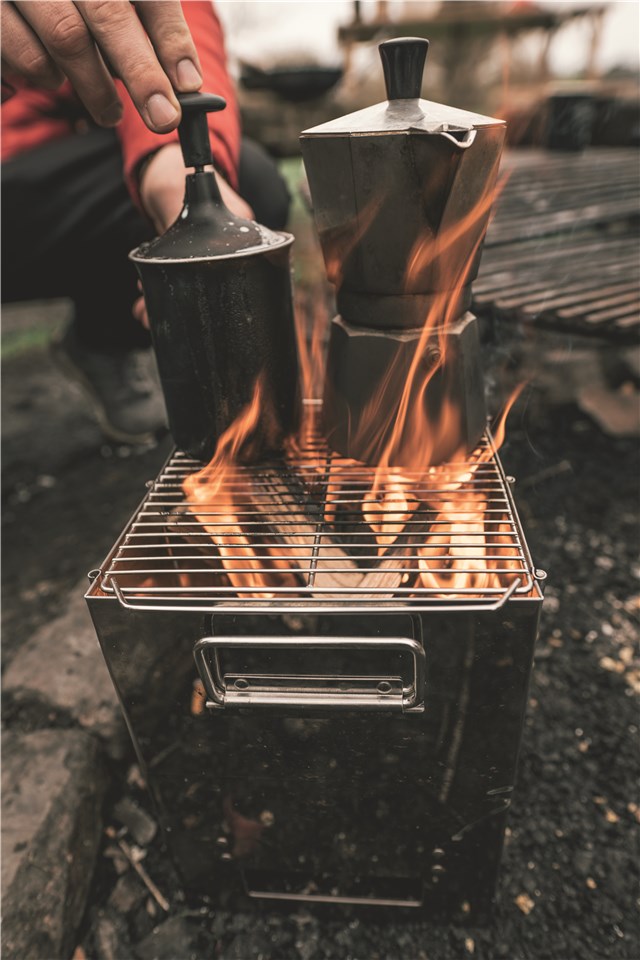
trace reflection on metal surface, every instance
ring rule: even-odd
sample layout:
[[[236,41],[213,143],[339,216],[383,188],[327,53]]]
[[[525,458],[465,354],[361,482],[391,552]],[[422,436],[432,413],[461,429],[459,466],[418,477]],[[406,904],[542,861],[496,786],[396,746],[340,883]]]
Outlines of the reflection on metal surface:
[[[395,710],[403,712],[424,710],[425,652],[420,644],[410,638],[346,637],[268,637],[236,638],[222,637],[203,637],[194,646],[195,661],[212,707],[297,707],[303,709]],[[410,654],[413,666],[411,682],[404,682],[396,677],[385,679],[340,674],[319,676],[307,673],[291,675],[255,674],[250,681],[243,677],[233,679],[227,684],[220,665],[220,651],[235,648],[270,651],[290,649],[299,652],[320,651],[330,656],[332,651],[356,650],[374,654],[381,649]]]

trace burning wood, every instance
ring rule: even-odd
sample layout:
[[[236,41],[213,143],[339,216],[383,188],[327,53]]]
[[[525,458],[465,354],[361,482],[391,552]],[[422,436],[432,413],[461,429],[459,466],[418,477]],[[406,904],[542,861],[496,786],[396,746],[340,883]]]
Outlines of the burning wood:
[[[493,456],[491,446],[480,447],[469,457],[423,471],[403,471],[384,464],[374,469],[343,459],[328,467],[327,456],[314,454],[314,444],[307,438],[310,455],[303,459],[299,447],[292,443],[287,460],[246,467],[241,461],[243,444],[251,440],[252,410],[259,402],[260,386],[258,382],[252,406],[225,437],[213,461],[201,471],[186,478],[183,485],[187,500],[172,512],[171,529],[201,554],[201,573],[180,574],[184,586],[205,584],[208,570],[222,569],[230,585],[246,598],[272,599],[283,590],[293,599],[305,596],[343,600],[356,593],[359,599],[388,601],[411,590],[427,590],[432,597],[447,596],[472,599],[488,589],[493,592],[507,588],[521,567],[520,553],[504,515],[489,506],[492,492],[484,480],[487,461]],[[502,442],[508,405],[497,426],[497,439]]]
[[[220,501],[183,505],[175,511],[173,518],[179,532],[188,539],[190,526],[194,521],[203,525],[220,551],[220,559],[230,582],[240,587],[247,585],[244,571],[238,568],[246,564],[248,570],[253,569],[252,561],[262,562],[264,571],[275,561],[278,571],[285,570],[285,574],[278,574],[278,586],[287,586],[293,576],[299,589],[311,594],[325,592],[326,588],[355,589],[365,576],[358,568],[357,563],[336,543],[328,532],[320,529],[321,516],[312,517],[305,491],[284,466],[277,470],[266,466],[260,470],[259,482],[251,483],[248,477],[243,483],[242,499],[237,504],[237,525],[207,521],[207,510],[211,509],[217,521],[224,508]],[[231,516],[231,506],[227,504],[226,511]],[[313,584],[308,586],[310,576]]]

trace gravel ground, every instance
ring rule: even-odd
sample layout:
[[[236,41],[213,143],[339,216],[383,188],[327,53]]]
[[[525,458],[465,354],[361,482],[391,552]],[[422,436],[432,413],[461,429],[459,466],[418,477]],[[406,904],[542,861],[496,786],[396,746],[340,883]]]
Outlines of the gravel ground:
[[[135,957],[236,958],[236,960],[446,960],[472,956],[486,960],[636,960],[640,956],[637,898],[638,707],[633,695],[640,680],[635,656],[640,608],[640,565],[637,558],[638,442],[608,437],[572,403],[558,406],[530,387],[510,417],[509,438],[502,455],[508,471],[518,477],[515,494],[536,564],[550,574],[500,888],[500,903],[492,926],[484,931],[453,924],[442,928],[380,912],[273,911],[234,901],[215,911],[208,902],[186,905],[172,886],[158,839],[149,842],[146,866],[172,904],[171,919],[151,933],[164,917],[130,870],[115,894],[119,861],[105,855],[114,840],[106,836],[77,955],[105,960]],[[82,571],[97,565],[142,494],[144,481],[158,470],[166,451],[164,446],[132,455],[91,442],[60,455],[69,446],[69,421],[58,410],[32,422],[34,449],[45,449],[44,458],[8,472],[4,511],[4,620],[6,653],[49,616]],[[5,405],[20,401],[29,367],[46,363],[39,353],[11,360],[4,369]],[[124,794],[145,801],[132,783],[130,762],[114,768],[106,821],[115,824],[114,805]],[[47,459],[46,449],[36,441],[45,433],[57,443],[56,460]],[[5,440],[5,462],[19,441]]]

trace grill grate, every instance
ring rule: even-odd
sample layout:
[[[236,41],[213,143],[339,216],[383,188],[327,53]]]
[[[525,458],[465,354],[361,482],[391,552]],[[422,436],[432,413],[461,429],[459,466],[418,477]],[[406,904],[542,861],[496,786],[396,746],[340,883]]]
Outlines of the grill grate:
[[[640,320],[640,288],[637,186],[638,180],[638,151],[634,148],[617,149],[592,149],[576,155],[526,151],[511,152],[505,160],[510,175],[496,205],[496,215],[488,230],[479,277],[473,286],[474,311],[544,327],[607,338],[619,342],[636,342]]]
[[[381,489],[403,493],[411,503],[409,509],[393,503],[397,515],[379,515],[379,501],[370,496],[374,470],[330,453],[318,430],[312,432],[303,449],[255,466],[236,466],[226,475],[215,502],[188,502],[181,484],[203,466],[178,451],[168,461],[115,548],[101,579],[102,591],[116,594],[124,605],[148,608],[255,609],[410,606],[417,609],[500,606],[509,596],[531,593],[535,577],[505,476],[488,432],[467,462],[421,474],[388,469]],[[458,578],[468,573],[476,577],[471,586],[453,580],[452,553]],[[255,586],[256,569],[268,572],[268,588]],[[232,498],[238,526],[230,524],[230,511],[223,503]],[[234,554],[221,560],[221,542]],[[363,517],[364,510],[376,521],[375,531]],[[428,562],[429,583],[419,579]],[[274,504],[274,483],[279,493]]]

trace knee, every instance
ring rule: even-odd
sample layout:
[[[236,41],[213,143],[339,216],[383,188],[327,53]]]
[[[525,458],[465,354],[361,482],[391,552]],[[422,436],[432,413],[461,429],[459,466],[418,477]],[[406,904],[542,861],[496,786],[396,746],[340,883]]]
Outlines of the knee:
[[[291,198],[287,185],[274,160],[259,144],[243,137],[241,148],[239,168],[239,193],[252,207],[257,221],[272,229],[284,229],[288,220]]]

